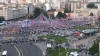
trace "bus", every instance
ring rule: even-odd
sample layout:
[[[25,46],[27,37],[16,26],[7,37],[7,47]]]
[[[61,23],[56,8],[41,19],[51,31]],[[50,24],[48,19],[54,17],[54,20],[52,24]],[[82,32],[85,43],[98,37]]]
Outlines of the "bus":
[[[7,56],[7,51],[3,51],[2,54],[2,56]]]

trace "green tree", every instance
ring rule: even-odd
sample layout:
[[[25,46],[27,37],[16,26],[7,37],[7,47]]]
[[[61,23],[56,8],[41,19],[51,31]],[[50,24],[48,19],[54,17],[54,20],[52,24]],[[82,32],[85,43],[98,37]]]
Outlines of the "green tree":
[[[0,17],[0,23],[3,21],[5,21],[4,17]]]
[[[95,55],[96,54],[99,52],[99,44],[100,40],[97,40],[97,42],[96,40],[91,48],[89,48],[89,52],[91,55]]]
[[[69,11],[66,7],[64,10],[64,13],[70,13],[70,9]]]
[[[44,13],[42,14],[48,18],[49,17],[47,13],[47,12],[42,9],[41,8],[41,13]]]
[[[68,16],[64,13],[62,13],[62,17],[65,18]]]
[[[47,12],[42,9],[38,8],[35,8],[34,13],[34,18],[38,17],[42,12],[46,17],[48,17],[48,16]]]
[[[89,16],[93,16],[94,14],[91,12]]]
[[[32,19],[33,19],[33,16],[32,15],[27,18]]]
[[[57,12],[59,13],[55,16],[60,19],[61,18],[66,18],[68,16],[64,13],[60,12]]]
[[[55,16],[60,19],[63,15],[62,16],[62,12],[57,12],[59,13]]]
[[[96,8],[96,7],[93,3],[89,3],[87,6],[87,8]]]
[[[38,17],[41,13],[41,12],[40,8],[35,8],[34,14],[34,18]]]

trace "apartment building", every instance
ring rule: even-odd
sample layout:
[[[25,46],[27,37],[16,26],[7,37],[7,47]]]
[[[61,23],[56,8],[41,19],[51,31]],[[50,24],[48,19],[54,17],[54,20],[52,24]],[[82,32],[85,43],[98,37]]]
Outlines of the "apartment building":
[[[4,8],[0,10],[0,16],[2,16],[6,19],[5,20],[13,19],[21,17],[26,16],[25,9],[23,8],[15,9],[17,8],[8,8],[10,9],[6,8]]]
[[[90,2],[81,2],[81,8],[87,8],[87,4]]]
[[[91,12],[95,15],[93,16],[100,16],[100,11],[99,13],[100,10],[98,9],[90,9],[86,8],[82,8],[80,9],[76,9],[75,8],[74,13],[78,13],[79,16],[85,16],[85,17],[89,16]]]
[[[40,3],[46,3],[46,0],[39,0]]]

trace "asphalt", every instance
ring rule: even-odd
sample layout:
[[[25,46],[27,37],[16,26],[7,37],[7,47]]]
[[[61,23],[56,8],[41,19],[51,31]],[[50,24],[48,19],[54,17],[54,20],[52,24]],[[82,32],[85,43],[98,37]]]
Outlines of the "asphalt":
[[[6,50],[8,51],[8,56],[19,56],[17,51],[15,47],[13,46],[11,46],[11,44],[6,45],[8,44],[4,44],[1,46],[3,51]]]
[[[43,56],[42,50],[35,45],[34,44],[30,45],[29,43],[21,43],[23,44],[20,43],[18,44],[17,45],[22,52],[23,54],[23,56]]]

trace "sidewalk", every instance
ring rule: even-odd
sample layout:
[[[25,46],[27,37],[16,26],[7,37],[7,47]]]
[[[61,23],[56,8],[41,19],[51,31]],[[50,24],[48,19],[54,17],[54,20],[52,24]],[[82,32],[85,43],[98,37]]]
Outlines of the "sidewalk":
[[[43,41],[42,43],[36,43],[37,46],[43,51],[43,55],[45,56],[46,55],[46,51],[47,47],[45,43],[44,45]]]
[[[70,44],[75,45],[73,44],[77,45],[86,44],[86,43],[93,42],[96,38],[95,37],[97,36],[92,36],[84,39],[80,40],[79,40],[73,43]]]

